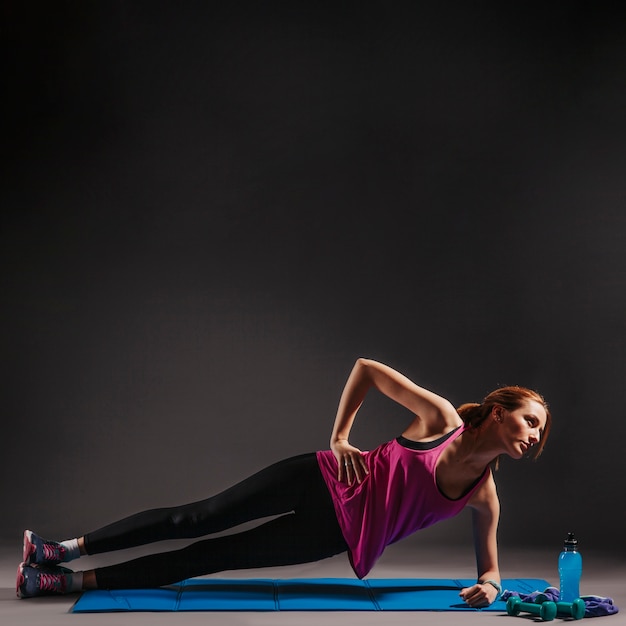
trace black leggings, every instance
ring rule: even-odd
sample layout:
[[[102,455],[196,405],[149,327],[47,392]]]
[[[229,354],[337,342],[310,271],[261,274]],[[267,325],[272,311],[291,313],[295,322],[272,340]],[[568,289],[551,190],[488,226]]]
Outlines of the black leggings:
[[[332,501],[319,469],[315,454],[311,453],[284,460],[265,469],[221,493],[205,500],[182,506],[149,510],[132,516],[85,535],[85,548],[89,555],[127,548],[168,539],[193,538],[222,531],[251,520],[281,515],[250,530],[196,542],[182,549],[143,557],[121,564],[95,569],[99,589],[155,587],[175,583],[188,578],[222,571],[294,564],[315,561],[346,551],[347,547],[336,518]]]

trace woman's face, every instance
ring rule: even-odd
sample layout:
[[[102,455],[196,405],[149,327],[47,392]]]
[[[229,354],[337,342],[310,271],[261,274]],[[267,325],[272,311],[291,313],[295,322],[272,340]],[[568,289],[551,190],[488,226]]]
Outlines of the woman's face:
[[[531,449],[535,445],[539,443],[546,424],[547,416],[545,409],[539,402],[532,400],[526,400],[520,407],[512,411],[508,411],[502,407],[494,407],[495,418],[501,425],[501,431],[506,454],[516,459],[524,457]]]

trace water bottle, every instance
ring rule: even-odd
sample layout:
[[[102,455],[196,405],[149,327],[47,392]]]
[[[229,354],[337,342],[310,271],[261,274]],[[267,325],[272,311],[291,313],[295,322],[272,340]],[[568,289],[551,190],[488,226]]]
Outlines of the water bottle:
[[[559,555],[558,567],[560,579],[560,601],[565,602],[572,602],[580,597],[579,588],[580,579],[582,574],[582,557],[577,548],[578,543],[573,533],[568,533],[568,536],[564,543],[563,551]]]

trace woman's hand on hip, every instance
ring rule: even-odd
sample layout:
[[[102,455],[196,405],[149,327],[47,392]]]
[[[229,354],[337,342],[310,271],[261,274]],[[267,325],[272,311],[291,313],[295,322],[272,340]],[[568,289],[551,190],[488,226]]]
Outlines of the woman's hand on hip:
[[[362,451],[353,446],[346,439],[341,439],[331,444],[331,448],[338,462],[338,481],[346,481],[348,485],[352,485],[355,479],[359,484],[369,472]]]

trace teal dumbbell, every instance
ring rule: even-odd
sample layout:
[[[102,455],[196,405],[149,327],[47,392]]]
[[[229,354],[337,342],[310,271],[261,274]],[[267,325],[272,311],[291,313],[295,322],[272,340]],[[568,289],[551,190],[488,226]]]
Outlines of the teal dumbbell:
[[[556,602],[557,612],[557,617],[570,617],[576,620],[582,619],[585,614],[585,602],[580,597],[573,602]]]
[[[583,619],[586,607],[583,599],[579,598],[572,602],[564,602],[560,601],[556,602],[557,610],[557,617],[562,618],[572,618],[575,620]],[[545,603],[548,599],[548,596],[544,594],[538,594],[534,599],[534,603],[539,604]]]
[[[508,615],[517,616],[522,612],[530,613],[539,616],[542,621],[553,621],[557,614],[557,605],[553,602],[545,602],[541,604],[537,604],[529,602],[522,602],[519,597],[512,596],[508,600],[506,606]]]

